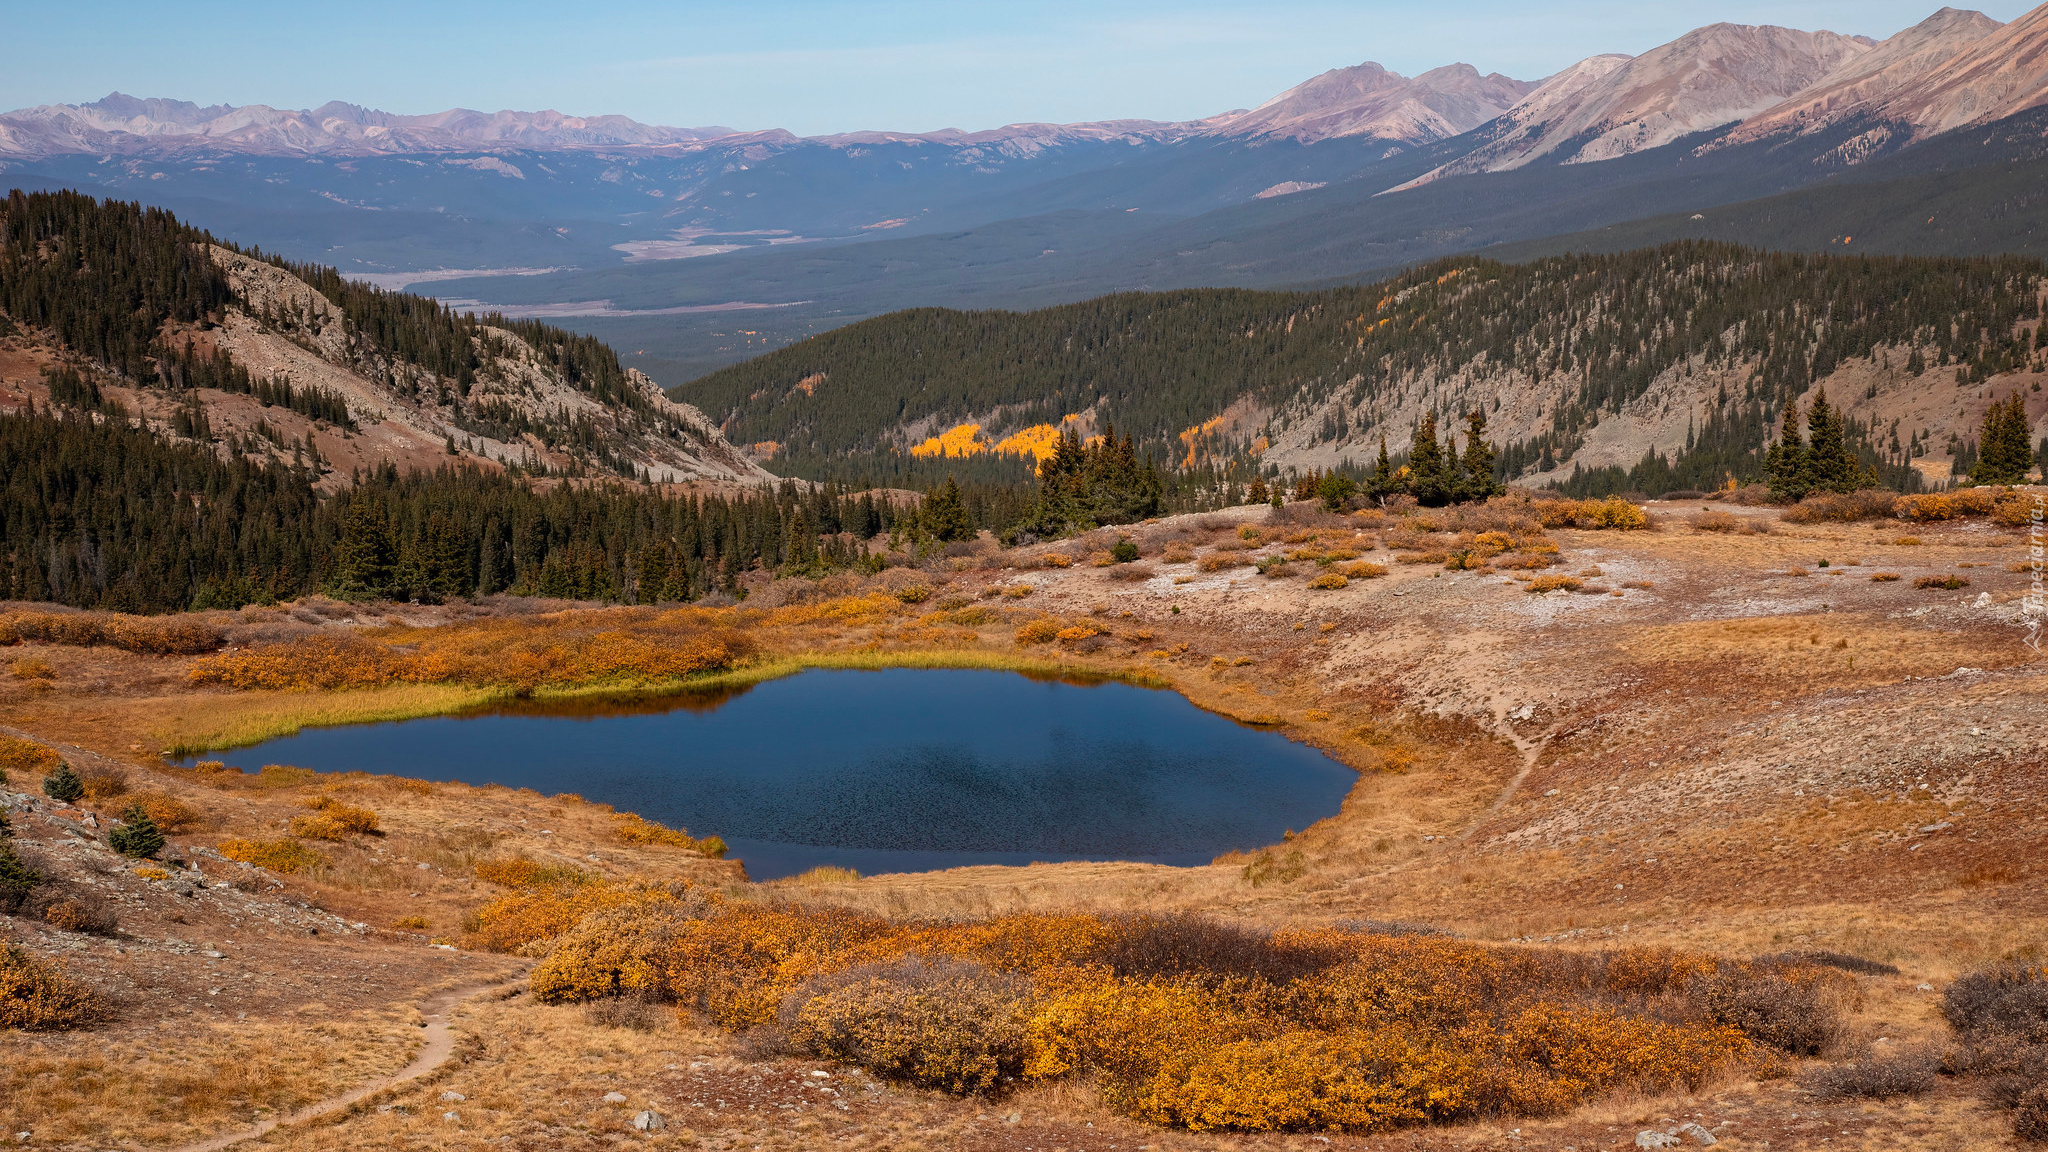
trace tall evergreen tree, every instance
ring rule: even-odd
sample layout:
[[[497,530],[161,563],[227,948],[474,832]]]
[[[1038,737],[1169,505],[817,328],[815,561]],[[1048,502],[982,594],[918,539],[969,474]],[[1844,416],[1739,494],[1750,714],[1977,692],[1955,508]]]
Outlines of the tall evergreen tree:
[[[1767,448],[1765,463],[1768,486],[1772,499],[1782,502],[1795,502],[1803,498],[1812,488],[1807,446],[1801,432],[1802,412],[1796,400],[1791,400],[1785,407],[1778,439]]]
[[[350,500],[343,521],[341,539],[336,549],[328,589],[337,599],[356,600],[375,598],[389,593],[395,574],[395,553],[389,524],[381,504],[370,495],[359,494]]]
[[[1466,450],[1463,463],[1465,472],[1460,485],[1459,498],[1465,500],[1483,500],[1505,492],[1505,487],[1495,478],[1495,449],[1485,438],[1486,418],[1483,408],[1476,408],[1466,416],[1468,425]]]
[[[1435,414],[1426,413],[1418,424],[1412,442],[1408,466],[1410,473],[1405,487],[1423,506],[1442,506],[1452,500],[1452,484],[1445,474]]]
[[[1842,417],[1829,402],[1824,388],[1818,389],[1807,418],[1807,473],[1810,490],[1840,493],[1856,491],[1875,479],[1868,477],[1854,451],[1847,446]]]
[[[1979,457],[1970,475],[1979,484],[2014,484],[2024,482],[2033,462],[2033,451],[2023,395],[2016,391],[2005,400],[1995,400],[1986,411],[1981,428]]]
[[[955,479],[949,476],[944,484],[937,486],[927,493],[921,515],[924,529],[941,542],[953,542],[971,539],[974,534],[962,501],[960,487]]]

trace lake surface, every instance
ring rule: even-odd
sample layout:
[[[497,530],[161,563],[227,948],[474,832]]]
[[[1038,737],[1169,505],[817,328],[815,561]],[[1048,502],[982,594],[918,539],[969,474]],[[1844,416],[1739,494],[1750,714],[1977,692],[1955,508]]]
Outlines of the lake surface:
[[[756,880],[791,875],[823,863],[854,868],[865,874],[1038,861],[1128,860],[1192,866],[1232,849],[1253,849],[1336,813],[1356,774],[1316,750],[1198,709],[1177,694],[1116,683],[1080,684],[991,671],[902,669],[878,671],[809,671],[735,692],[688,695],[650,702],[514,707],[467,715],[319,729],[241,749],[204,755],[250,771],[271,763],[570,792],[703,836],[719,834]]]

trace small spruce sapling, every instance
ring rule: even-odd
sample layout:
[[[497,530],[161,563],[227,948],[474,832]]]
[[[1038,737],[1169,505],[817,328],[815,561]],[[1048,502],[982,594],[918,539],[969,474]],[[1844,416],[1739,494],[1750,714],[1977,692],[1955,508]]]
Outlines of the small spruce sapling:
[[[1140,555],[1140,551],[1137,545],[1127,537],[1120,537],[1117,542],[1111,550],[1112,559],[1119,564],[1132,562],[1138,559]]]
[[[123,816],[123,823],[109,831],[108,844],[121,854],[138,859],[152,858],[165,847],[166,842],[161,832],[140,804],[130,806]]]
[[[10,843],[0,841],[0,911],[12,911],[18,908],[33,888],[42,881],[43,877],[28,867],[16,854]]]
[[[67,762],[61,764],[43,779],[42,788],[45,795],[54,800],[68,804],[76,803],[84,794],[84,783]]]

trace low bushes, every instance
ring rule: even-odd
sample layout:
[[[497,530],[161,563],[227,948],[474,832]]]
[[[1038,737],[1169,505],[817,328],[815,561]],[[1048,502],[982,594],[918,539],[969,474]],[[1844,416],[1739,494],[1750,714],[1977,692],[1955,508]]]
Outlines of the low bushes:
[[[1847,1063],[1820,1067],[1801,1078],[1801,1085],[1822,1099],[1864,1098],[1883,1099],[1923,1093],[1935,1084],[1938,1060],[1926,1052],[1911,1051],[1895,1054],[1875,1056]]]
[[[2014,961],[1960,977],[1946,989],[1941,1011],[1964,1041],[1964,1048],[1946,1058],[1951,1071],[1970,1072],[1982,1078],[1984,1095],[1995,1106],[2012,1110],[2014,1137],[2026,1142],[2048,1142],[2048,966]]]
[[[326,856],[296,840],[253,841],[242,839],[229,839],[218,845],[218,849],[225,858],[284,874],[308,871],[326,863]]]
[[[1617,496],[1600,499],[1576,500],[1537,500],[1529,508],[1543,528],[1574,527],[1585,529],[1641,530],[1649,527],[1649,516],[1643,508],[1623,498]]]
[[[0,647],[26,641],[78,647],[108,646],[142,654],[165,655],[193,655],[214,651],[225,642],[225,633],[214,625],[179,617],[141,617],[102,612],[15,612],[0,615]]]
[[[1547,575],[1533,578],[1526,587],[1530,593],[1543,593],[1560,590],[1571,591],[1578,591],[1584,587],[1584,582],[1576,577],[1557,575]]]
[[[1938,576],[1930,575],[1917,578],[1912,586],[1917,589],[1957,590],[1969,586],[1970,582],[1968,578],[1954,575]]]
[[[1900,500],[1910,500],[1914,497],[1895,497],[1891,492],[1880,489],[1868,489],[1850,493],[1827,493],[1810,496],[1780,513],[1780,520],[1795,523],[1850,522],[1868,519],[1884,519],[1895,515],[1895,507]]]
[[[621,822],[616,833],[623,843],[676,847],[696,852],[713,859],[722,858],[728,849],[722,838],[715,836],[700,839],[689,836],[686,831],[671,829],[634,814],[628,813],[620,815]]]
[[[1110,1105],[1143,1120],[1192,1129],[1369,1131],[1490,1114],[1554,1114],[1614,1088],[1693,1086],[1757,1044],[1809,1052],[1837,1026],[1831,990],[1849,978],[1823,968],[1746,965],[1690,953],[1637,950],[1601,956],[1471,944],[1447,938],[1328,929],[1265,931],[1186,916],[1013,915],[980,922],[891,921],[842,911],[752,904],[682,885],[656,888],[595,880],[501,896],[472,918],[472,944],[543,956],[530,985],[544,1003],[577,1003],[633,994],[696,1008],[721,1027],[773,1037],[769,1044],[855,1064],[883,1077],[953,1092],[993,1092],[1031,1081],[1090,1075]]]
[[[975,961],[946,957],[907,957],[861,966],[808,981],[785,999],[776,1020],[788,1046],[810,1056],[853,1064],[883,1077],[957,1094],[997,1090],[1020,1079],[1030,1050],[1028,1033],[1031,980],[1013,973],[999,972]]]
[[[544,685],[624,684],[671,681],[735,666],[753,653],[753,643],[739,630],[719,626],[715,610],[691,608],[659,612],[649,609],[619,609],[510,620],[486,620],[432,628],[383,630],[373,637],[321,635],[215,654],[196,660],[190,674],[194,682],[223,684],[234,688],[295,690],[364,688],[396,683],[450,683],[530,689]],[[780,610],[794,618],[873,610],[867,598],[849,598],[844,601]]]
[[[10,737],[0,736],[0,782],[6,782],[17,775],[25,780],[41,777],[53,771],[62,764],[62,758],[53,750],[43,745]]]
[[[36,1031],[57,1031],[76,1027],[99,1020],[105,1012],[103,1002],[88,988],[68,978],[55,964],[34,958],[18,946],[10,943],[0,947],[0,1028]]]
[[[382,835],[379,820],[374,811],[345,803],[328,796],[318,796],[305,801],[306,807],[313,810],[311,814],[293,818],[290,827],[294,835],[306,838],[339,841],[349,835]]]

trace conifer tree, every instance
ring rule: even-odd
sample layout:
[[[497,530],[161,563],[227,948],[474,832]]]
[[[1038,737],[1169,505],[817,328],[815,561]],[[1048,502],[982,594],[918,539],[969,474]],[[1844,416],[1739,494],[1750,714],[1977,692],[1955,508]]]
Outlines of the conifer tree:
[[[0,912],[13,912],[19,908],[31,890],[42,881],[43,877],[28,867],[17,855],[11,843],[0,839]]]
[[[1829,402],[1824,388],[1818,390],[1808,416],[1807,474],[1810,490],[1841,493],[1855,491],[1864,486],[1865,472],[1854,452],[1846,444],[1842,418]]]
[[[1446,483],[1438,437],[1436,418],[1434,412],[1426,414],[1418,425],[1412,443],[1409,462],[1410,475],[1406,486],[1409,493],[1425,506],[1442,506],[1451,500],[1450,485]]]
[[[1244,504],[1263,504],[1267,502],[1269,494],[1268,489],[1263,477],[1255,476],[1250,483],[1246,490]]]
[[[1397,490],[1384,433],[1379,438],[1378,456],[1372,473],[1365,485],[1365,491],[1367,495],[1377,500],[1393,494]]]
[[[1799,404],[1795,400],[1787,402],[1778,439],[1767,448],[1765,462],[1767,481],[1771,497],[1779,502],[1795,502],[1803,498],[1811,489],[1808,451],[1800,430],[1801,413]]]
[[[158,827],[140,804],[133,804],[123,814],[123,823],[110,830],[108,836],[108,844],[121,854],[138,859],[154,858],[165,847],[166,841]]]
[[[2023,395],[2015,391],[2007,400],[1994,401],[1986,411],[1981,428],[1979,458],[1970,475],[1979,484],[2012,484],[2024,482],[2032,464],[2033,454]]]
[[[1460,500],[1484,500],[1505,492],[1505,487],[1495,479],[1495,452],[1493,446],[1485,439],[1486,419],[1483,409],[1476,408],[1466,416],[1468,425],[1467,444],[1464,460],[1465,475],[1461,487]]]
[[[966,513],[957,481],[950,475],[946,482],[927,493],[921,515],[924,529],[941,542],[953,542],[971,539],[974,534]]]
[[[6,806],[0,806],[0,839],[5,839],[13,836],[9,810]]]
[[[351,500],[344,516],[341,540],[337,547],[329,581],[330,591],[337,599],[350,600],[369,599],[389,594],[395,573],[395,560],[390,528],[381,505],[373,496],[359,495]]]
[[[42,783],[42,790],[46,796],[65,804],[76,803],[84,794],[83,781],[65,761],[45,777]]]

